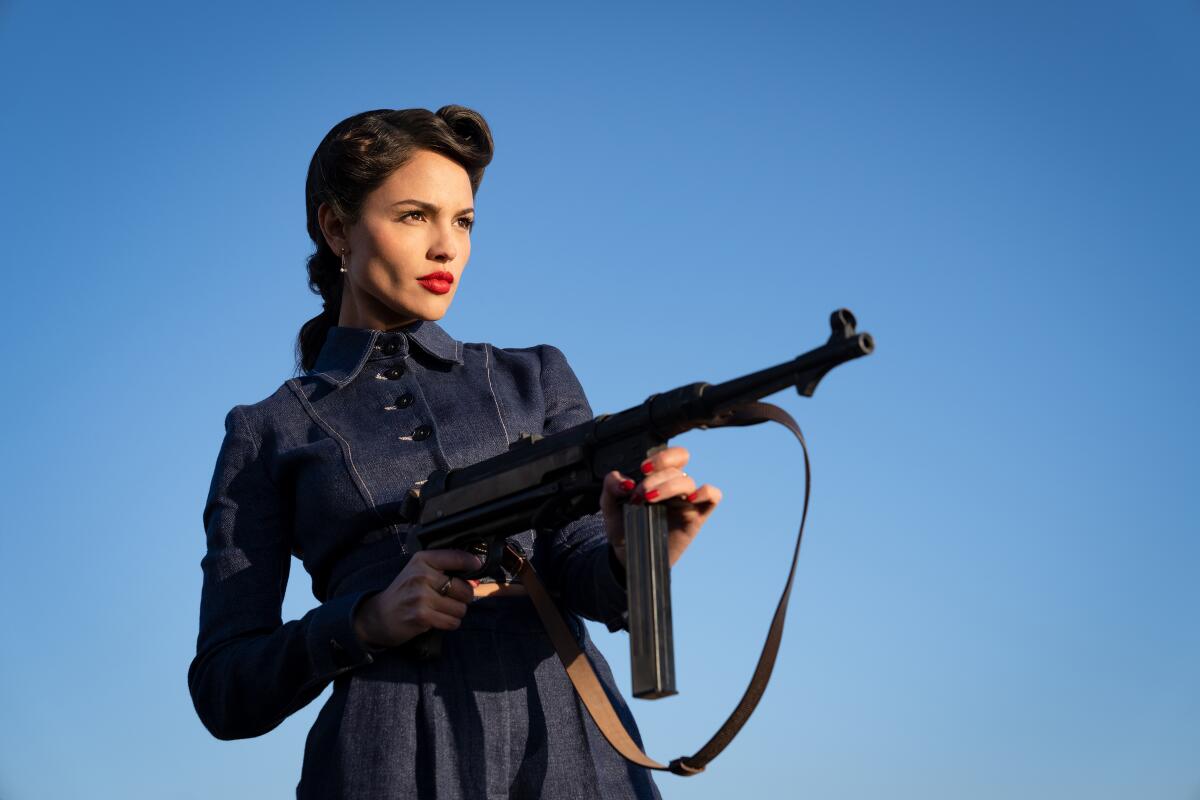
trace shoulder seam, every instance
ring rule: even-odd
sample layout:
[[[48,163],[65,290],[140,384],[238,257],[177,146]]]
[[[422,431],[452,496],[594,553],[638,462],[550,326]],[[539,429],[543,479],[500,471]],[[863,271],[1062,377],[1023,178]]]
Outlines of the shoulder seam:
[[[327,435],[331,436],[338,445],[340,452],[351,477],[351,481],[369,510],[382,520],[382,518],[373,496],[354,462],[350,445],[316,410],[300,388],[298,383],[291,383],[296,379],[292,379],[287,382],[288,387],[306,415]]]
[[[246,437],[254,447],[253,459],[258,460],[261,449],[261,436],[256,435],[252,428],[248,425],[242,403],[234,406],[231,412],[233,415],[235,427],[245,431]]]
[[[489,391],[492,397],[496,410],[497,416],[501,426],[505,440],[505,446],[510,445],[512,441],[511,436],[508,431],[498,397],[492,381],[490,363],[490,355],[493,349],[491,345],[484,344],[485,366],[485,370]]]

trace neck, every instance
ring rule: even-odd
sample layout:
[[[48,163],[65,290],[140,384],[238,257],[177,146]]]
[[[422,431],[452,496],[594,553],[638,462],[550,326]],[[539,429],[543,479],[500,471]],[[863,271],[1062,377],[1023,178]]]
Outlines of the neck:
[[[356,292],[351,284],[347,282],[344,287],[337,324],[346,327],[380,330],[390,330],[406,326],[418,321],[417,317],[398,313],[372,296]]]

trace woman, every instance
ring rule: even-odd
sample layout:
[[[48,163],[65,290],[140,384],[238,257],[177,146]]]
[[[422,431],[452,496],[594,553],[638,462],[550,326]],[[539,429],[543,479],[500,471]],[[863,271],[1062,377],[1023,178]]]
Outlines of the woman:
[[[257,736],[270,730],[333,683],[333,691],[308,736],[298,796],[328,798],[657,797],[649,772],[624,762],[602,738],[578,701],[522,586],[448,576],[479,567],[474,556],[458,550],[417,550],[406,525],[382,514],[436,469],[458,468],[505,451],[521,433],[552,433],[592,418],[584,393],[561,352],[550,346],[508,349],[458,342],[437,325],[455,296],[470,254],[475,195],[494,145],[483,117],[458,105],[432,112],[421,109],[369,111],[349,118],[332,128],[312,157],[306,187],[308,230],[317,250],[308,261],[310,287],[324,297],[324,311],[301,328],[298,347],[302,372],[263,401],[231,409],[204,513],[207,540],[197,653],[188,673],[197,714],[212,734],[225,739]],[[676,562],[721,499],[719,489],[697,485],[684,471],[688,451],[674,446],[651,457],[636,479],[612,472],[604,482],[600,512],[550,534],[518,536],[635,737],[637,730],[579,616],[622,628],[625,608],[622,503],[671,501],[670,560]],[[302,559],[320,605],[298,620],[282,622],[281,604],[292,554]],[[441,657],[422,660],[406,645],[427,630],[444,631]]]

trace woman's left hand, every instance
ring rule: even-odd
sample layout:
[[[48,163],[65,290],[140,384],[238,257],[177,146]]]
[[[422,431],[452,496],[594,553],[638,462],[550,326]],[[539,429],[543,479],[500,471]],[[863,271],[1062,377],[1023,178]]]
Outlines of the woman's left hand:
[[[691,543],[722,498],[722,493],[717,487],[707,484],[699,486],[683,469],[691,456],[685,447],[667,447],[641,464],[642,476],[641,483],[614,470],[605,477],[600,503],[609,540],[620,563],[626,564],[625,534],[622,506],[627,502],[665,504],[668,510],[668,562],[673,566]]]

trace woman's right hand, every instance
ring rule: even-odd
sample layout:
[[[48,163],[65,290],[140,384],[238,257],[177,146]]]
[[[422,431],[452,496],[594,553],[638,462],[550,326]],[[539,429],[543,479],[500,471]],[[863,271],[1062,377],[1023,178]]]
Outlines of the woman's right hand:
[[[385,589],[369,597],[358,606],[354,618],[354,627],[359,640],[370,648],[383,649],[397,646],[430,629],[453,630],[458,628],[473,597],[473,585],[462,578],[449,579],[446,571],[470,572],[480,569],[482,565],[477,557],[463,550],[436,549],[418,551]],[[438,593],[447,583],[447,579],[450,583],[443,593]]]

